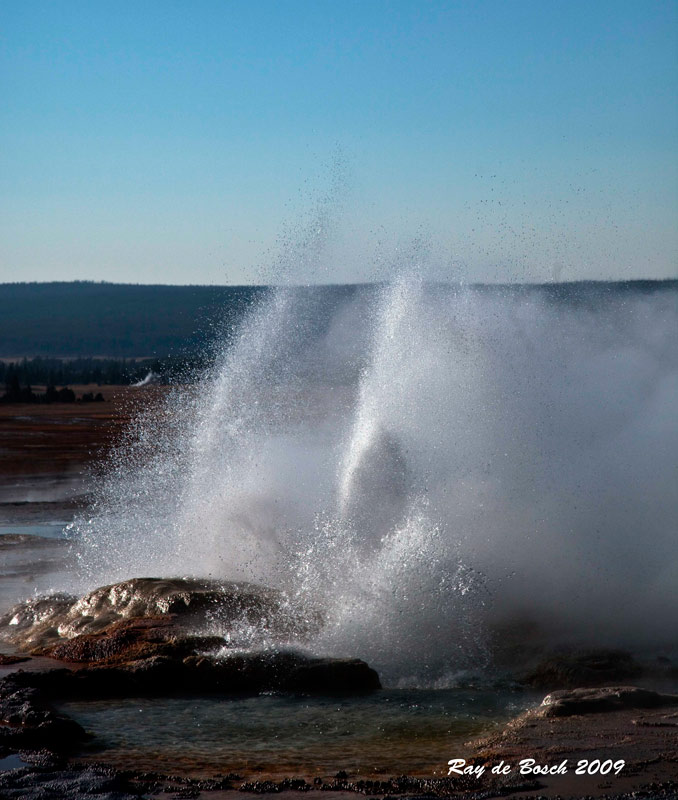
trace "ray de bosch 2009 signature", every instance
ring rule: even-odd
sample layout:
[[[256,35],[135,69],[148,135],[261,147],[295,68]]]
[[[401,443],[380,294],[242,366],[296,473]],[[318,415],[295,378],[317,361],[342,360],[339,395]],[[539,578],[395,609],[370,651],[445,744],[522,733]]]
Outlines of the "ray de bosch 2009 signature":
[[[567,758],[557,764],[538,764],[534,758],[527,758],[519,761],[517,765],[507,763],[503,760],[489,768],[490,775],[506,775],[517,769],[520,775],[547,775],[566,774],[571,771]],[[579,759],[574,770],[574,775],[604,775],[612,773],[618,775],[625,766],[625,760],[613,761],[609,759],[604,761],[598,760]],[[487,765],[478,765],[466,764],[466,759],[449,759],[448,764],[448,776],[459,775],[481,777],[488,769]]]

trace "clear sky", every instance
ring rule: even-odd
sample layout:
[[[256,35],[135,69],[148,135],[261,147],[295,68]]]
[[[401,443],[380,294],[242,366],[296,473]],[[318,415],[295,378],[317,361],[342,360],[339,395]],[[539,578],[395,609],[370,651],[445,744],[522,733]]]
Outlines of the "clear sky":
[[[653,0],[446,0],[64,0],[47,2],[1,0],[0,281],[85,279],[153,283],[234,283],[262,281],[284,261],[288,279],[303,281],[368,280],[411,260],[427,260],[437,275],[470,280],[541,280],[591,278],[674,277],[678,274],[678,3]]]

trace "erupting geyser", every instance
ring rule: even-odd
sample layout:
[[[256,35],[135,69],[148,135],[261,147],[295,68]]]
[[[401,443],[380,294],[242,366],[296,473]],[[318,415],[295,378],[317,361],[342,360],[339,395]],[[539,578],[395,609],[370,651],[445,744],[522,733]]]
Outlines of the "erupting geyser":
[[[390,682],[452,681],[459,670],[487,666],[502,629],[559,642],[655,646],[670,640],[678,607],[677,494],[678,294],[677,284],[461,288],[407,279],[386,287],[276,289],[252,312],[201,383],[173,393],[162,413],[140,419],[99,488],[93,510],[78,520],[82,589],[138,575],[186,575],[261,582],[322,609],[324,625],[312,646],[317,652],[366,658]]]

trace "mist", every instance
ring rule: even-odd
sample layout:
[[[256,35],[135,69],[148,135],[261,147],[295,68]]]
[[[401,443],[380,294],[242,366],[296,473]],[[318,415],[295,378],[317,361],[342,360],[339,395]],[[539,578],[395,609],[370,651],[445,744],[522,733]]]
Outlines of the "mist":
[[[391,684],[449,684],[464,670],[494,671],[497,642],[510,630],[548,646],[601,644],[643,649],[668,646],[678,608],[678,556],[676,552],[678,419],[678,291],[675,284],[559,284],[542,287],[467,287],[429,283],[411,274],[380,286],[272,290],[253,310],[200,383],[174,391],[162,412],[139,417],[97,483],[95,504],[73,524],[79,552],[78,590],[138,575],[190,575],[258,582],[285,590],[292,598],[322,612],[324,627],[312,642],[286,643],[325,653],[366,658]]]

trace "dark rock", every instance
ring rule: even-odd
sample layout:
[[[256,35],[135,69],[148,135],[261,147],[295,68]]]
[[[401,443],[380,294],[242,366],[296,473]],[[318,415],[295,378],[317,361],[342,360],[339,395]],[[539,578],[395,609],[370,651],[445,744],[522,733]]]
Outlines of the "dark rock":
[[[237,646],[239,633],[244,630],[250,638],[254,629],[279,637],[303,639],[319,628],[322,619],[315,609],[302,608],[282,592],[248,583],[189,579],[134,578],[123,582],[101,587],[80,598],[62,594],[28,600],[16,606],[0,619],[0,636],[26,651],[51,647],[79,635],[92,635],[105,632],[123,620],[164,616],[169,618],[175,632],[211,629],[229,634],[231,643]],[[90,645],[83,644],[82,653]],[[119,628],[114,635],[120,638]]]
[[[602,685],[637,678],[643,673],[643,669],[630,654],[622,651],[599,649],[556,654],[540,663],[536,667],[521,678],[521,682],[535,688],[544,689],[560,689]]]
[[[65,716],[57,713],[51,708],[44,694],[37,687],[30,685],[30,680],[18,676],[35,676],[41,673],[14,673],[5,677],[0,683],[0,745],[11,750],[39,750],[44,748],[54,752],[69,750],[77,743],[87,738],[85,732],[76,722]]]
[[[51,637],[52,641],[58,640],[59,635],[56,629],[59,618],[66,614],[77,600],[74,596],[62,593],[58,593],[47,597],[32,598],[16,606],[0,618],[0,637],[20,647],[25,651],[29,651],[43,643],[44,636]]]
[[[41,749],[37,750],[24,750],[19,753],[22,761],[27,765],[52,769],[63,768],[67,762],[68,756],[62,753],[55,753],[46,749]]]
[[[332,781],[325,782],[320,778],[315,778],[312,785],[301,780],[287,779],[278,782],[267,780],[246,782],[239,787],[239,791],[257,794],[272,794],[288,791],[350,792],[370,796],[398,796],[403,800],[423,800],[427,798],[485,798],[511,795],[517,792],[532,792],[541,786],[538,781],[518,775],[495,776],[486,776],[481,790],[479,790],[477,778],[465,775],[452,778],[419,778],[407,776],[400,776],[382,780],[349,780],[347,773],[340,770]]]
[[[362,693],[381,688],[377,674],[363,660],[314,658],[291,649],[237,650],[232,646],[239,630],[250,632],[259,625],[262,633],[283,638],[303,636],[321,623],[318,614],[304,613],[282,593],[248,584],[182,579],[157,579],[143,578],[102,587],[79,599],[64,595],[35,599],[19,605],[4,617],[5,637],[37,654],[69,663],[69,668],[36,673],[18,673],[8,676],[4,691],[40,692],[44,698],[85,698],[219,693],[227,694],[281,691],[313,694]],[[210,621],[229,635],[194,635],[194,630],[204,630]]]
[[[271,781],[252,781],[243,783],[240,787],[240,791],[258,794],[266,794],[279,793],[283,791],[282,786],[278,783]]]
[[[543,717],[559,717],[615,711],[627,709],[644,709],[678,705],[678,695],[668,695],[637,687],[617,686],[618,687],[584,688],[556,691],[546,696],[536,713]]]
[[[297,691],[311,694],[358,693],[375,691],[381,687],[377,672],[361,659],[316,659],[301,664],[294,669],[283,683],[283,689],[289,691]]]
[[[65,698],[98,698],[111,697],[224,694],[255,694],[265,691],[278,691],[311,694],[358,694],[370,692],[380,688],[378,674],[364,662],[356,659],[316,659],[291,651],[266,651],[234,654],[218,658],[194,654],[182,659],[174,654],[154,655],[122,663],[111,662],[72,669],[57,669],[39,672],[16,672],[9,675],[0,683],[5,693],[19,691],[38,693],[49,700]]]
[[[77,800],[138,800],[139,795],[138,787],[131,783],[126,775],[109,769],[95,768],[74,768],[58,770],[34,768],[13,770],[0,774],[0,796],[9,800],[43,800],[47,798]]]
[[[8,655],[0,653],[0,666],[7,666],[25,662],[30,660],[30,658],[25,656]]]
[[[57,660],[79,663],[96,663],[102,665],[108,665],[126,663],[162,655],[182,659],[198,651],[215,650],[223,646],[223,638],[218,636],[201,636],[177,635],[174,619],[168,615],[157,617],[135,618],[116,622],[100,633],[79,635],[54,645],[34,650],[34,654],[48,656]]]

